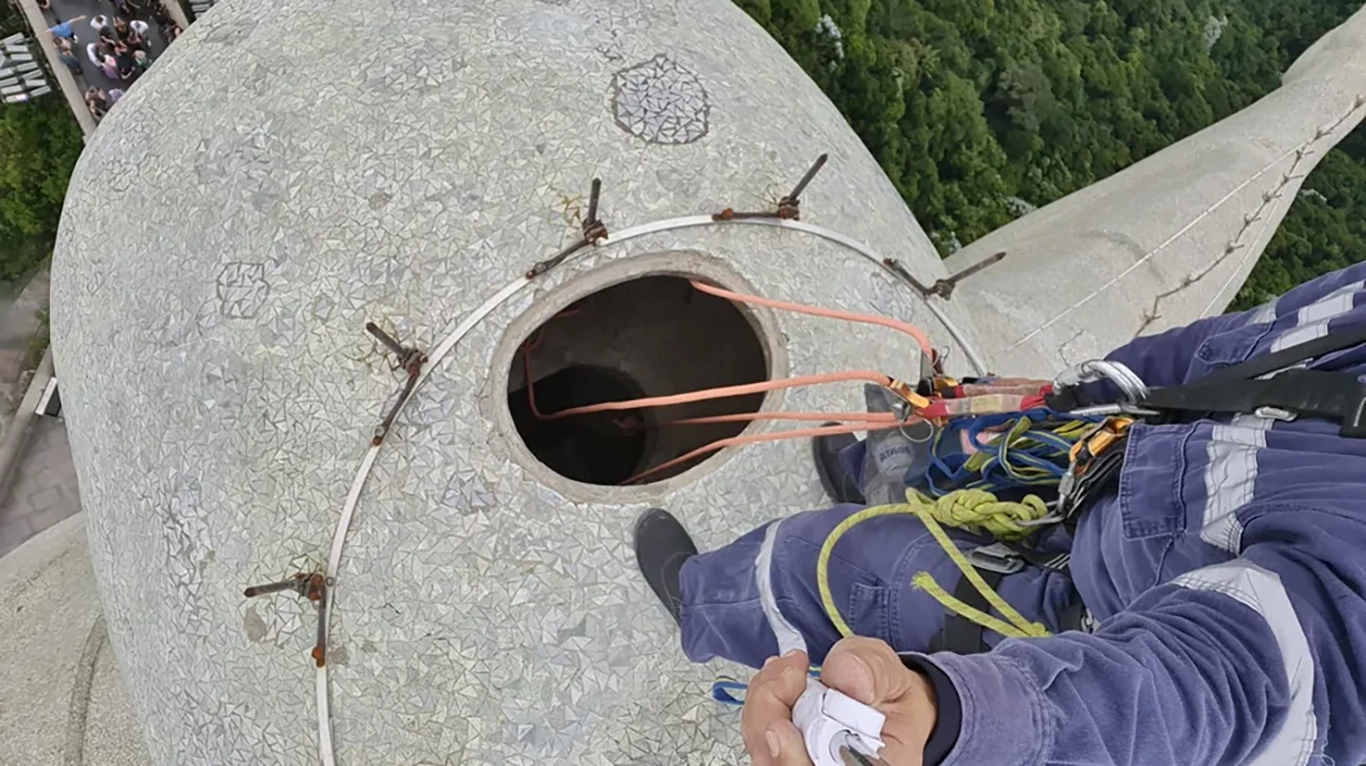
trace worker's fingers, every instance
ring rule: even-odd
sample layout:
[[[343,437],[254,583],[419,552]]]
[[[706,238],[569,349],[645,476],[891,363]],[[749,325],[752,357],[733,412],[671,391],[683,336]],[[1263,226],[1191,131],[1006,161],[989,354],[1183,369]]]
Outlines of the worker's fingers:
[[[779,720],[772,723],[764,734],[773,766],[813,766],[800,731],[790,720]],[[756,759],[752,759],[756,765],[763,762]]]
[[[791,723],[792,708],[806,688],[808,659],[803,652],[793,652],[779,658],[771,658],[749,683],[741,718],[741,730],[744,743],[755,766],[805,766],[805,752],[799,735],[795,738],[796,745],[785,735],[795,733],[796,729]],[[789,752],[795,747],[801,760],[785,760],[794,756]]]
[[[874,706],[901,698],[910,689],[912,672],[907,669],[889,645],[881,640],[862,637],[848,637],[836,643],[828,655],[821,669],[821,681],[827,685],[862,703]]]
[[[856,700],[875,707],[887,716],[881,733],[885,744],[881,754],[884,760],[898,766],[918,766],[922,763],[924,747],[934,726],[937,713],[932,687],[926,678],[905,666],[889,645],[880,640],[851,636],[839,642],[832,648],[822,667],[821,678],[822,682]]]

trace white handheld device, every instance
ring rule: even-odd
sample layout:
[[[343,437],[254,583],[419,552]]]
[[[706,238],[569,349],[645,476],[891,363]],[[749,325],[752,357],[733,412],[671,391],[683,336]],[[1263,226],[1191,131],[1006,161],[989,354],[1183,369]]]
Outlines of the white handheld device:
[[[876,757],[884,744],[880,737],[885,718],[884,714],[824,685],[818,680],[808,678],[806,691],[801,695],[793,709],[793,722],[802,733],[807,750],[814,766],[846,766],[840,754],[841,747],[847,747],[858,752]]]

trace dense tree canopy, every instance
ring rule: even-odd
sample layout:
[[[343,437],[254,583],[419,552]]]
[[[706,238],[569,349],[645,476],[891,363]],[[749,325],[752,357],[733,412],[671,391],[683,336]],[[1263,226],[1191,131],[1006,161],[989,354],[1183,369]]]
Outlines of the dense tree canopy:
[[[1319,36],[1356,10],[1360,0],[735,0],[788,50],[840,109],[945,253],[1029,211],[1102,178],[1249,104],[1278,85],[1280,73]],[[0,106],[0,283],[28,271],[50,248],[69,176],[82,142],[62,100],[53,95],[34,104]],[[1359,133],[1324,157],[1234,306],[1247,305],[1320,273],[1366,258],[1366,138]],[[0,33],[23,30],[21,18],[7,5],[0,7]]]
[[[49,254],[70,175],[82,146],[79,130],[60,95],[54,93],[35,102],[0,106],[0,285],[25,274]],[[21,19],[9,4],[0,7],[0,36],[26,30]]]
[[[847,118],[945,254],[1032,209],[1092,183],[1248,105],[1277,86],[1281,73],[1316,39],[1360,7],[1355,0],[735,0],[792,54]],[[1357,138],[1329,155],[1305,185],[1316,192],[1300,200],[1238,300],[1243,304],[1338,266],[1366,258],[1366,140]]]

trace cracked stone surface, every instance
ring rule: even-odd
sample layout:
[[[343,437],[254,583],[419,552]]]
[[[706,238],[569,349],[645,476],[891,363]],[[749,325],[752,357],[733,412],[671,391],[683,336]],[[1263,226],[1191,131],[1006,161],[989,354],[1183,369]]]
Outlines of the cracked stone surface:
[[[400,380],[363,328],[367,320],[428,350],[500,287],[576,238],[591,177],[604,179],[601,217],[612,231],[668,217],[743,208],[792,184],[822,151],[831,160],[803,196],[803,219],[841,231],[900,261],[927,284],[947,274],[922,230],[836,110],[757,26],[725,0],[434,0],[253,3],[227,0],[187,31],[103,124],[76,168],[55,254],[52,283],[54,352],[110,642],[154,762],[168,766],[316,763],[312,608],[288,593],[245,601],[241,588],[322,566],[356,468]],[[338,574],[329,687],[338,760],[351,764],[734,764],[742,759],[735,712],[708,699],[709,680],[736,667],[689,665],[677,647],[677,631],[635,571],[630,524],[642,509],[660,504],[679,514],[703,547],[716,547],[769,518],[822,504],[805,441],[778,442],[725,453],[680,476],[642,488],[591,488],[546,473],[501,416],[514,324],[602,274],[660,253],[686,253],[741,288],[779,299],[883,313],[923,326],[941,346],[950,342],[918,297],[864,257],[794,230],[707,226],[606,243],[554,269],[476,324],[398,417],[361,495]],[[881,331],[852,334],[838,321],[756,311],[778,375],[875,368],[903,377],[919,370],[915,344]],[[860,386],[829,385],[769,397],[768,409],[843,411],[862,405]],[[950,303],[947,310],[970,334],[972,321]]]

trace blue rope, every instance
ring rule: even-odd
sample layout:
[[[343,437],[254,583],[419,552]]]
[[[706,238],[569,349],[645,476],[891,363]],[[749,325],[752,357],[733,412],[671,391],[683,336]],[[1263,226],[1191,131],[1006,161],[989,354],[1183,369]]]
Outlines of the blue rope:
[[[744,702],[744,696],[737,697],[730,692],[747,692],[747,684],[740,682],[730,676],[719,676],[712,682],[710,693],[713,701],[730,706],[742,706]],[[811,666],[808,671],[808,675],[813,678],[819,678],[819,666]]]
[[[747,691],[747,684],[742,683],[728,677],[719,677],[711,684],[711,696],[713,700],[726,705],[737,706],[742,706],[744,702],[743,696],[738,698],[729,692],[735,691],[742,692]]]
[[[1100,418],[1063,415],[1044,408],[1040,408],[1018,413],[1005,413],[967,418],[954,418],[936,432],[931,447],[931,460],[925,478],[931,497],[941,497],[959,489],[982,489],[993,492],[1015,488],[1055,485],[1065,473],[1072,441],[1053,432],[1053,428],[1077,422],[1099,423]],[[981,434],[992,429],[1009,430],[1021,417],[1031,422],[1026,433],[1034,443],[1024,446],[1009,446],[1002,440],[983,445],[977,440]],[[967,469],[967,462],[971,455],[962,453],[961,444],[964,440],[989,457],[977,472]]]

